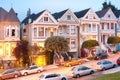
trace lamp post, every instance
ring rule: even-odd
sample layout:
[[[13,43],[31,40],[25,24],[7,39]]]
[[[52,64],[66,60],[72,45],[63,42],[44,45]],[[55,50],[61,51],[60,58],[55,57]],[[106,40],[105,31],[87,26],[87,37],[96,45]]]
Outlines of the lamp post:
[[[80,46],[80,26],[77,26],[77,41],[78,45],[77,52],[77,54],[78,52],[77,57],[81,57]]]

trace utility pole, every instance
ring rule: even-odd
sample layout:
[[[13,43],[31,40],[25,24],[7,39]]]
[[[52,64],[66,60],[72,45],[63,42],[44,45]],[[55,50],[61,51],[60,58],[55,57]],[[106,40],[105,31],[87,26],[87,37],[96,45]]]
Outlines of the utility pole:
[[[77,39],[78,47],[77,45],[78,49],[77,47],[77,54],[78,52],[77,57],[79,57],[81,58],[80,45],[80,26],[77,26]]]

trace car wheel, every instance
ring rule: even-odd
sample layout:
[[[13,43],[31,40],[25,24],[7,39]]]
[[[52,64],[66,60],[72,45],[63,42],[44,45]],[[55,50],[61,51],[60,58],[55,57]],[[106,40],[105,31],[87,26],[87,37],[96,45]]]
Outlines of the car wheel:
[[[19,76],[16,74],[15,73],[14,78],[17,78]]]
[[[114,68],[117,66],[114,64],[113,67]]]
[[[73,65],[69,64],[68,67],[71,67]]]
[[[66,78],[62,78],[61,80],[68,80]]]
[[[40,73],[42,71],[39,70],[36,72]]]
[[[104,67],[103,66],[102,71],[105,71],[107,69]]]
[[[90,74],[93,74],[94,72],[95,71],[91,71]]]
[[[76,78],[79,78],[81,76],[78,74],[77,73]]]
[[[29,74],[27,73],[26,71],[24,74],[25,76]]]

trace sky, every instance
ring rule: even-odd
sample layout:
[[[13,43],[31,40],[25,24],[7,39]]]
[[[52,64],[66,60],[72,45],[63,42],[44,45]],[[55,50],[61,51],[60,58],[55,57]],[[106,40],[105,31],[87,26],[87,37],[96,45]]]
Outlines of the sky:
[[[120,8],[120,0],[4,0],[0,0],[0,7],[4,8],[7,12],[8,11],[12,8],[11,7],[16,11],[14,12],[18,13],[18,17],[20,20],[21,21],[26,17],[28,9],[30,8],[31,9],[31,13],[36,13],[40,12],[45,9],[49,10],[52,13],[58,12],[69,8],[70,9],[74,12],[83,10],[88,8],[92,8],[95,11],[99,11],[102,7],[102,3],[105,1],[107,1],[109,4],[109,1],[111,1],[111,4],[115,5],[119,10]]]

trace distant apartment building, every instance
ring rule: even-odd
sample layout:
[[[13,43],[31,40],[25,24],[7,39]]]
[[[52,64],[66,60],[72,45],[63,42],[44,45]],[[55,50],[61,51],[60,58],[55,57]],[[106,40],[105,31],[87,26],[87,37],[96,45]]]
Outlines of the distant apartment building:
[[[15,12],[13,8],[11,8],[9,12],[8,12],[1,7],[0,8],[0,61],[1,59],[4,60],[15,60],[13,53],[13,50],[16,46],[17,41],[20,41],[20,22],[18,18],[16,13]]]

